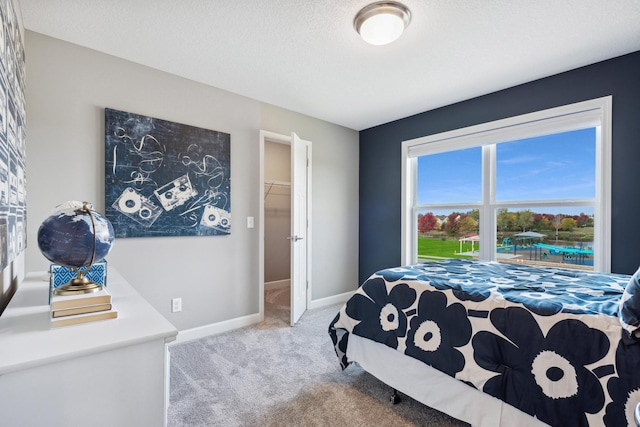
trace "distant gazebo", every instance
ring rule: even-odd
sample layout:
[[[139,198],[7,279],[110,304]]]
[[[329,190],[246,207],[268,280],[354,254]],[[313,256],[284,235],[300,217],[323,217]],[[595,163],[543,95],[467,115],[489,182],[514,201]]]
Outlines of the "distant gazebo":
[[[459,239],[460,245],[460,249],[459,253],[462,253],[462,246],[463,242],[471,242],[472,246],[471,252],[473,253],[474,251],[474,246],[475,242],[479,242],[481,237],[477,234],[469,234],[462,237],[464,238]]]
[[[514,238],[515,236],[517,240],[522,240],[524,241],[537,239],[541,239],[547,235],[531,231],[525,231],[527,232],[518,233],[514,234]]]
[[[526,231],[521,233],[517,233],[512,236],[517,240],[513,242],[514,254],[515,255],[517,251],[518,244],[518,240],[524,243],[520,246],[525,246],[525,244],[529,243],[533,245],[535,239],[540,239],[541,242],[543,240],[541,239],[547,235],[531,231]]]

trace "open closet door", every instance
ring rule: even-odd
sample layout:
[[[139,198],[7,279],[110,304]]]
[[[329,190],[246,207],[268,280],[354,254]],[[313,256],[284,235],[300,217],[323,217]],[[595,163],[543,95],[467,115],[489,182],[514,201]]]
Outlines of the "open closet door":
[[[300,139],[296,134],[292,132],[291,145],[291,180],[292,184],[291,197],[291,235],[290,239],[291,251],[291,327],[297,322],[307,308],[308,264],[308,240],[307,236],[308,222],[308,200],[309,196],[308,175],[308,149],[311,143]]]

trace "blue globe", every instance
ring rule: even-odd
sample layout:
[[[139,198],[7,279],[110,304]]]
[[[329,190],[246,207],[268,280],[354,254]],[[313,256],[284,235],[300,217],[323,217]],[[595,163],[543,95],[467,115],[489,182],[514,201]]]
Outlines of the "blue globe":
[[[93,259],[94,264],[106,257],[112,247],[115,235],[113,227],[109,220],[92,209],[91,205],[85,202],[70,201],[56,207],[53,214],[44,220],[39,228],[37,238],[39,247],[43,255],[51,262],[70,268],[78,268],[90,265]],[[95,243],[95,258],[93,255]]]

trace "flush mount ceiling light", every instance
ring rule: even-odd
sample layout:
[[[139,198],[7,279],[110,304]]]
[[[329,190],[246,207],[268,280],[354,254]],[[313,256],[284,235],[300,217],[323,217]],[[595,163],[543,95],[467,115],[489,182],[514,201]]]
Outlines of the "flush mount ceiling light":
[[[356,15],[354,21],[354,26],[356,30],[366,42],[375,45],[384,45],[397,40],[411,21],[411,12],[407,7],[400,3],[392,1],[380,1],[369,5],[360,10]]]

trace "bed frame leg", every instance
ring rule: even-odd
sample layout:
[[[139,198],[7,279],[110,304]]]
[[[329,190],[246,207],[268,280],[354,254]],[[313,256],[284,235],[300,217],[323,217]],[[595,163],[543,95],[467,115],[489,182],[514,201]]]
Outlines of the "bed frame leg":
[[[390,402],[395,405],[396,403],[397,405],[400,401],[400,398],[396,389],[394,387],[392,395],[390,397]]]

